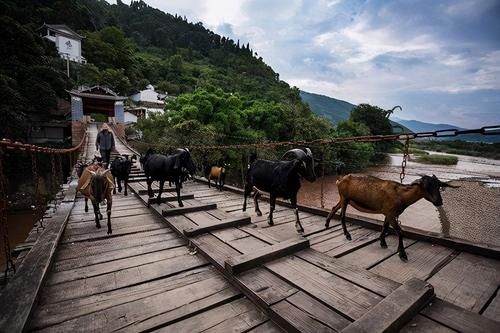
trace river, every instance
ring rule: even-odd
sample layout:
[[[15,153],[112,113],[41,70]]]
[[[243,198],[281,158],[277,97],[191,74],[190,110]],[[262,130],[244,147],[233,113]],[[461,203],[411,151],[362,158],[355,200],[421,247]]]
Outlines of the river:
[[[500,161],[478,157],[459,155],[453,155],[458,157],[458,165],[450,166],[424,164],[416,162],[411,158],[406,166],[404,183],[410,183],[424,174],[429,175],[435,174],[441,181],[452,181],[452,184],[461,186],[457,189],[446,188],[442,193],[444,205],[438,209],[429,202],[423,199],[409,207],[400,217],[402,224],[423,230],[441,233],[443,237],[461,238],[474,242],[500,246]],[[336,176],[327,176],[313,183],[302,180],[302,186],[298,198],[299,203],[313,206],[321,207],[321,184],[323,181],[325,208],[330,209],[338,200],[338,192],[335,184]],[[369,168],[362,173],[381,178],[398,181],[401,170],[402,154],[391,154],[386,165]],[[383,220],[383,215],[377,215],[362,213],[349,206],[348,212]]]

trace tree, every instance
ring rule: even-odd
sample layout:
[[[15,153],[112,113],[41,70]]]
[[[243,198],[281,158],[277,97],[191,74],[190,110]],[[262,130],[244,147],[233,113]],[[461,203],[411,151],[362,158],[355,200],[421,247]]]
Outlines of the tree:
[[[124,75],[124,70],[122,69],[118,70],[109,68],[101,72],[101,77],[100,84],[108,87],[117,93],[123,95],[127,94],[131,86],[128,77]]]

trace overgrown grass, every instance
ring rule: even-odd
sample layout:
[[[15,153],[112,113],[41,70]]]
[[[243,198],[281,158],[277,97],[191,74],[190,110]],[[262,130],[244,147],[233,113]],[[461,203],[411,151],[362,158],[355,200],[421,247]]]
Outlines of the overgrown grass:
[[[422,163],[430,164],[451,165],[456,165],[458,161],[458,157],[454,156],[443,155],[437,154],[429,154],[427,155],[421,155],[417,157],[416,161]]]

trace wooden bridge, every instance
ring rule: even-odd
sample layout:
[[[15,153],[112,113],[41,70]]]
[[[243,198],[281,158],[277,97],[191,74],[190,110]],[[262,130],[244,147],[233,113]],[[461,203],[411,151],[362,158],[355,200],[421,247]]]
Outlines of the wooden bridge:
[[[69,185],[60,206],[36,241],[28,241],[18,255],[18,271],[0,296],[0,331],[83,332],[141,331],[185,332],[500,332],[500,253],[497,249],[456,241],[440,239],[416,230],[406,230],[406,246],[409,262],[401,262],[396,252],[397,239],[389,235],[387,250],[379,247],[379,222],[350,216],[352,241],[345,240],[338,221],[325,231],[323,210],[304,207],[301,215],[306,234],[298,235],[294,229],[295,213],[285,205],[277,205],[273,228],[267,225],[266,215],[259,217],[254,214],[252,203],[246,214],[241,211],[243,198],[237,189],[229,187],[221,192],[201,181],[186,182],[182,191],[185,207],[179,208],[172,192],[165,193],[164,204],[149,204],[144,177],[138,165],[133,168],[129,196],[115,194],[112,214],[113,234],[107,237],[105,228],[96,229],[92,213],[83,212],[83,199],[75,193],[76,179]],[[90,157],[97,132],[92,126],[89,130],[88,148],[83,154]],[[117,142],[117,153],[131,153],[131,149],[123,143]]]

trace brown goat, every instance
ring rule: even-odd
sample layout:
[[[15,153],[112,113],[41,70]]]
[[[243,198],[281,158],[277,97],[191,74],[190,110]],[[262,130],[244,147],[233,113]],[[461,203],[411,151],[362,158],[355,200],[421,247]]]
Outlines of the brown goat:
[[[107,205],[107,220],[108,234],[112,234],[111,219],[112,197],[112,192],[114,187],[113,182],[113,178],[109,169],[105,169],[98,164],[91,164],[83,170],[79,178],[77,190],[81,192],[85,197],[85,212],[88,212],[88,199],[90,199],[93,206],[95,217],[96,227],[101,229],[100,220],[102,216],[99,209],[99,204],[106,199]]]
[[[385,218],[382,231],[380,235],[380,244],[383,249],[387,247],[385,237],[390,223],[399,239],[398,251],[401,259],[407,261],[407,256],[403,244],[401,228],[398,223],[397,218],[406,208],[422,198],[424,198],[432,203],[436,206],[441,206],[443,203],[440,193],[440,187],[457,187],[442,182],[435,176],[423,176],[419,179],[408,185],[404,185],[393,181],[385,180],[370,176],[357,176],[350,174],[336,180],[337,185],[340,198],[339,202],[333,207],[326,220],[326,228],[328,228],[331,219],[337,210],[341,208],[341,223],[346,238],[351,241],[351,237],[347,229],[345,223],[345,216],[347,205],[349,204],[358,210],[364,212],[378,214],[384,214]]]
[[[209,173],[207,179],[208,179],[208,183],[209,189],[211,186],[210,182],[211,178],[215,178],[215,185],[221,192],[225,182],[226,170],[226,168],[221,166],[212,166]]]

